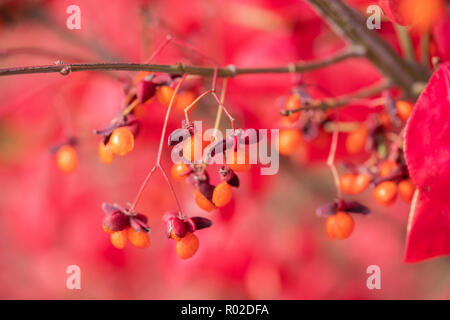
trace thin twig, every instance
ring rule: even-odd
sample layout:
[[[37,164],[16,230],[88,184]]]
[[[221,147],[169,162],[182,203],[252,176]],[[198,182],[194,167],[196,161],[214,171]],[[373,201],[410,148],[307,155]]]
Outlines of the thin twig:
[[[59,65],[47,65],[18,67],[0,68],[0,76],[4,76],[24,74],[47,73],[59,73],[68,69],[72,72],[89,71],[104,71],[108,70],[121,71],[141,71],[162,72],[170,74],[185,74],[207,76],[213,76],[215,72],[216,68],[190,65],[185,65],[180,63],[172,65],[142,64],[136,63],[114,63],[78,63]],[[259,68],[233,68],[227,67],[217,68],[217,77],[232,77],[244,74],[279,73],[297,72],[298,73],[310,71],[322,68],[349,58],[362,56],[364,52],[359,46],[353,46],[326,58],[305,62],[292,63],[286,66]]]
[[[391,81],[384,79],[372,85],[364,88],[351,94],[341,96],[332,98],[327,98],[319,100],[313,100],[301,107],[296,109],[288,110],[284,109],[279,112],[283,116],[288,116],[294,113],[302,111],[311,110],[325,110],[339,108],[355,102],[361,99],[367,98],[378,94],[387,89],[391,86]]]

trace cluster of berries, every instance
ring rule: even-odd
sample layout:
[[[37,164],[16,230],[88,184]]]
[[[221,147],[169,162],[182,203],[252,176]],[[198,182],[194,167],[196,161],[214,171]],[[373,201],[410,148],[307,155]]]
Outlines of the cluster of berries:
[[[316,110],[301,110],[302,106],[307,106],[312,100],[311,96],[307,92],[303,85],[299,85],[293,88],[291,93],[284,102],[281,111],[281,126],[284,128],[280,130],[278,151],[283,155],[288,156],[293,155],[300,150],[305,143],[312,142],[320,144],[319,140],[323,139],[328,135],[325,129],[328,122],[332,121],[333,116],[331,112]]]
[[[150,236],[149,238],[150,229],[147,223],[147,217],[144,215],[122,207],[116,204],[110,204],[104,203],[102,207],[107,216],[103,220],[103,230],[110,235],[111,242],[113,246],[119,249],[123,249],[128,241],[137,248],[146,248],[150,246]]]
[[[172,239],[176,241],[176,254],[182,259],[187,259],[193,256],[197,252],[199,245],[199,241],[197,237],[194,233],[198,230],[210,227],[212,224],[211,220],[201,217],[181,217],[179,213],[174,211],[169,211],[164,215],[162,220],[166,227],[168,238]]]
[[[99,143],[98,154],[101,161],[106,164],[110,164],[113,160],[115,155],[124,156],[133,150],[135,138],[139,131],[139,122],[135,119],[129,119],[133,116],[123,116],[120,121],[116,121],[111,125],[104,129],[95,131],[96,134],[102,136],[103,138]]]
[[[211,144],[203,142],[201,135],[195,132],[195,127],[191,124],[187,124],[184,129],[175,130],[169,137],[169,146],[176,148],[178,146],[182,160],[172,165],[171,174],[175,180],[187,182],[195,187],[194,199],[198,207],[208,212],[226,205],[232,200],[233,194],[232,187],[239,188],[239,179],[236,173],[250,170],[251,166],[248,152],[246,145],[259,142],[257,136],[253,139],[247,134],[245,130],[236,129],[234,134],[221,141],[214,142]],[[210,183],[209,175],[206,169],[207,165],[211,162],[218,153],[222,153],[227,162],[219,170],[219,175],[222,181],[215,186]]]

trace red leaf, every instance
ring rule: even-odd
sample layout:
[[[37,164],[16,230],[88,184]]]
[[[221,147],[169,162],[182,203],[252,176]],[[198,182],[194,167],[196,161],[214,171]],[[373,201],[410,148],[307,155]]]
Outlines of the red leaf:
[[[418,188],[431,199],[446,203],[450,198],[450,124],[449,120],[450,112],[450,62],[442,65],[438,71],[432,77],[427,87],[421,95],[407,124],[405,139],[405,152],[407,164],[411,177]]]
[[[442,255],[446,255],[450,254],[450,202],[444,203],[437,202],[430,199],[425,195],[419,194],[416,205],[412,207],[410,219],[405,256],[405,262],[417,262],[426,259]]]
[[[441,66],[431,79],[427,87],[420,97],[408,122],[405,135],[405,156],[410,174],[420,193],[417,203],[412,207],[407,240],[407,248],[405,258],[406,262],[413,262],[445,254],[450,254],[450,124],[449,120],[450,112],[450,62]]]

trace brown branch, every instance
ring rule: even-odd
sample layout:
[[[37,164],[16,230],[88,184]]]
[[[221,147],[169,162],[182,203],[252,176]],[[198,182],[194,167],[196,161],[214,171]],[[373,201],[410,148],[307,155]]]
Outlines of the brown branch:
[[[72,64],[62,64],[4,68],[0,68],[0,76],[40,73],[57,73],[68,74],[68,72],[93,71],[104,71],[108,70],[121,71],[143,71],[162,72],[170,74],[186,74],[206,76],[213,76],[215,68],[180,64],[170,65],[140,64],[136,63],[74,63]],[[295,63],[285,66],[261,68],[235,68],[231,66],[219,68],[218,73],[218,77],[232,77],[244,74],[279,73],[287,73],[292,72],[299,73],[306,72],[322,68],[339,62],[349,58],[364,56],[365,50],[358,46],[352,46],[324,59]]]
[[[288,116],[294,113],[302,111],[313,110],[325,110],[343,107],[355,101],[373,96],[380,93],[385,90],[389,88],[393,84],[388,80],[384,79],[372,85],[350,94],[332,98],[327,98],[319,100],[315,100],[309,101],[299,108],[290,110],[281,109],[280,114],[283,116]]]
[[[325,19],[341,34],[346,38],[354,45],[359,45],[365,48],[367,58],[387,77],[396,85],[402,88],[406,96],[413,97],[417,97],[423,87],[422,83],[427,83],[429,76],[429,71],[415,64],[412,64],[405,61],[374,31],[369,30],[362,15],[340,0],[308,0]]]

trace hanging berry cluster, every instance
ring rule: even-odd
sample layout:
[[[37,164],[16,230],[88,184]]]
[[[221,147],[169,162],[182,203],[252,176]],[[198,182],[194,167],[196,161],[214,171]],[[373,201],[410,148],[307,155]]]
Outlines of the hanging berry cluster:
[[[345,146],[348,155],[357,155],[365,152],[369,154],[369,159],[361,164],[347,163],[343,164],[346,172],[340,176],[334,164],[338,136],[341,130],[342,123],[338,121],[338,113],[330,108],[310,108],[314,100],[310,95],[306,86],[301,81],[297,81],[290,95],[286,98],[281,112],[283,128],[280,133],[279,148],[280,153],[287,156],[292,156],[301,148],[304,143],[314,142],[321,133],[325,133],[329,127],[333,127],[333,138],[328,162],[334,177],[338,193],[338,198],[316,210],[318,215],[327,217],[325,225],[325,232],[330,240],[337,239],[341,240],[346,239],[351,235],[354,229],[354,221],[351,214],[370,214],[369,208],[355,201],[350,202],[343,200],[343,194],[352,196],[361,194],[370,187],[373,189],[373,197],[376,202],[384,206],[391,206],[399,196],[404,202],[411,203],[416,188],[409,175],[404,156],[403,147],[403,128],[411,113],[413,106],[412,102],[401,100],[395,100],[390,92],[385,92],[382,99],[384,111],[370,115],[364,123],[355,123],[348,127],[352,128],[346,137]]]

